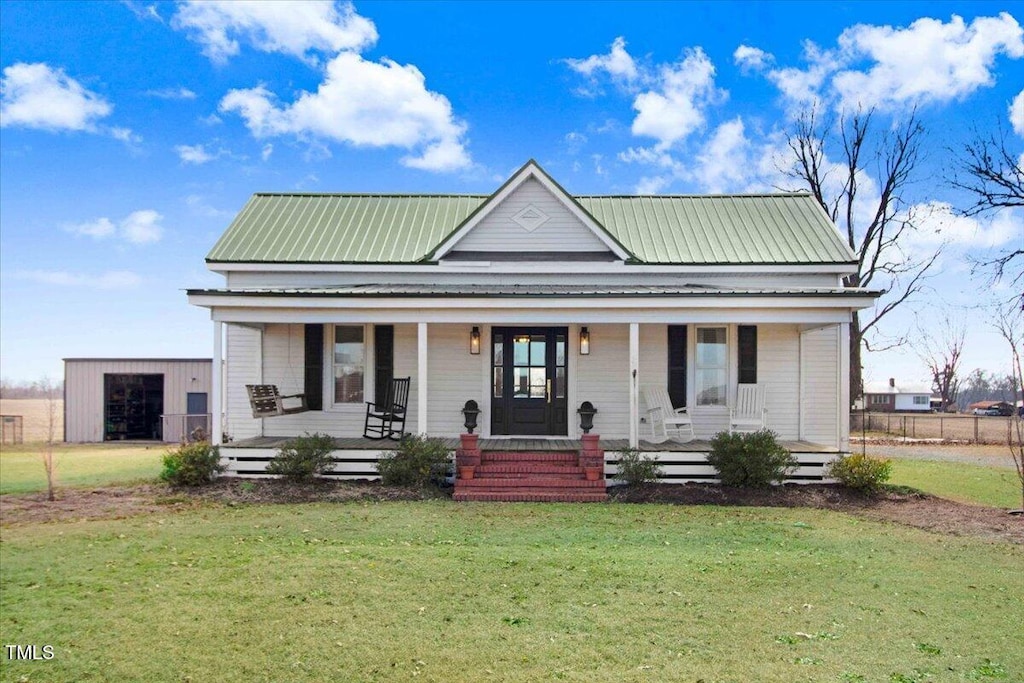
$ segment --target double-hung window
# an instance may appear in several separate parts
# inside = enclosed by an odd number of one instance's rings
[[[727,347],[727,327],[698,327],[696,331],[695,386],[696,405],[701,406],[725,406],[727,401],[728,356]]]
[[[334,404],[361,404],[364,400],[364,384],[366,353],[363,325],[335,325],[334,330],[333,361],[334,393]]]

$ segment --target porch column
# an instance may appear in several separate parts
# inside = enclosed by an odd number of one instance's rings
[[[421,322],[417,324],[418,355],[417,362],[417,431],[421,434],[427,434],[427,397],[428,393],[427,370],[427,358],[428,340],[427,323]]]
[[[222,381],[223,359],[223,323],[214,320],[214,348],[211,377],[211,445],[220,445],[222,441],[223,421],[222,400],[223,390]]]
[[[837,384],[839,388],[838,402],[839,406],[838,425],[838,446],[841,451],[849,451],[850,401],[851,389],[849,380],[851,359],[850,354],[850,332],[851,324],[847,322],[838,324],[839,364],[839,375]]]
[[[639,355],[639,323],[629,323],[629,432],[629,443],[631,448],[638,448],[638,430],[639,410],[638,391],[639,379],[638,375]]]

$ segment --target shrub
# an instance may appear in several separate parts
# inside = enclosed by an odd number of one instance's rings
[[[712,449],[707,461],[716,469],[723,485],[756,488],[765,488],[774,483],[780,483],[799,465],[790,452],[777,443],[776,433],[763,429],[754,433],[742,434],[717,433],[711,441]]]
[[[161,479],[175,486],[197,486],[208,483],[214,479],[216,475],[224,470],[224,466],[220,462],[219,448],[205,441],[198,441],[181,445],[178,449],[170,451],[163,456],[163,468],[160,475]]]
[[[406,437],[394,452],[381,453],[378,463],[378,470],[384,485],[423,488],[440,483],[446,475],[450,461],[450,453],[443,441],[420,435]]]
[[[628,448],[622,451],[618,463],[618,473],[615,478],[625,481],[628,486],[638,486],[656,483],[661,473],[661,467],[653,457],[643,455],[636,448]]]
[[[839,458],[828,467],[828,475],[834,478],[847,487],[864,491],[875,491],[890,478],[892,464],[890,460],[871,457],[863,454],[854,454]]]
[[[333,462],[331,455],[334,445],[333,439],[329,435],[317,433],[307,434],[290,440],[280,447],[275,458],[265,469],[269,473],[295,479],[309,479],[322,474],[332,466]]]

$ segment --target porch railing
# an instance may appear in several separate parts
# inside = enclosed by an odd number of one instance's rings
[[[170,443],[180,443],[209,439],[212,414],[208,413],[203,414],[193,413],[186,414],[166,414],[161,416],[163,428],[163,441]]]

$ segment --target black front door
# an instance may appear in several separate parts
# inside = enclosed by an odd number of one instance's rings
[[[495,435],[544,435],[567,436],[567,328],[533,327],[494,327],[492,331],[492,391],[491,432]]]

